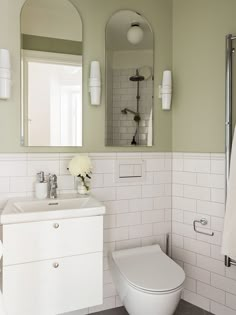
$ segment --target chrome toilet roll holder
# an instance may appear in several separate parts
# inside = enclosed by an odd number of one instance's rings
[[[196,223],[199,223],[204,226],[208,224],[208,220],[206,218],[202,218],[199,220],[194,220],[193,223],[194,230],[196,233],[203,234],[209,236],[214,236],[214,232],[212,232],[210,233],[197,230],[196,225]]]

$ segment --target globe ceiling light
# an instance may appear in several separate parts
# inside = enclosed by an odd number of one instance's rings
[[[139,23],[132,23],[130,28],[129,29],[127,33],[127,38],[130,43],[134,45],[138,44],[143,40],[144,34],[144,33]]]

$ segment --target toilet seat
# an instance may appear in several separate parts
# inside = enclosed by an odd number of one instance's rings
[[[150,246],[125,250],[117,251],[112,253],[113,259],[117,266],[119,271],[129,284],[140,291],[152,294],[165,294],[173,292],[177,290],[182,286],[185,279],[185,274],[181,267],[179,266],[162,251],[159,245]]]

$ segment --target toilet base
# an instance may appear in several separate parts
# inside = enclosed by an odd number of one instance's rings
[[[118,293],[122,302],[126,309],[129,315],[173,315],[178,305],[180,300],[183,287],[182,286],[172,291],[166,293],[156,294],[151,293],[140,290],[134,287],[122,276],[112,258],[110,261],[112,277]]]
[[[128,313],[131,315],[173,315],[179,303],[181,296],[182,288],[174,292],[160,295],[153,294],[130,290],[126,290],[126,296],[123,296],[122,301]]]

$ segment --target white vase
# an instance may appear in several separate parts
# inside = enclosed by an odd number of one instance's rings
[[[78,193],[81,195],[85,195],[89,194],[89,189],[88,191],[83,182],[79,182],[78,185]]]

